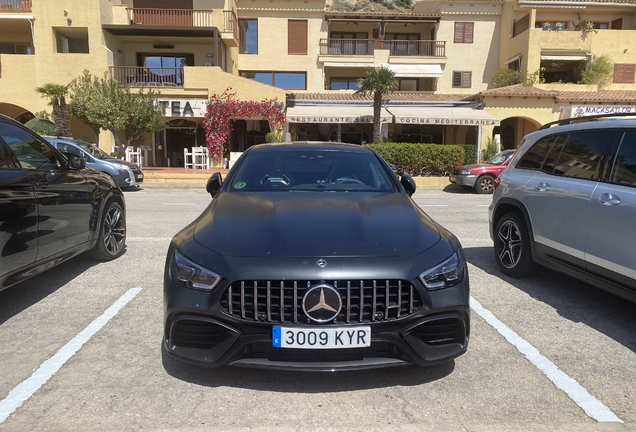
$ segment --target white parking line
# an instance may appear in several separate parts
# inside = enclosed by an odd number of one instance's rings
[[[488,310],[482,307],[480,303],[471,296],[470,301],[471,309],[476,313],[495,329],[510,343],[518,349],[531,363],[545,374],[556,386],[567,394],[579,407],[583,409],[588,416],[599,422],[615,422],[624,423],[610,409],[592,395],[582,386],[576,381],[563,372],[559,370],[557,366],[544,356],[534,347],[522,338],[498,319]]]
[[[43,363],[40,366],[30,377],[12,389],[9,393],[6,398],[0,401],[0,424],[4,422],[8,417],[38,390],[93,336],[113,317],[142,290],[138,287],[130,289],[123,295],[99,317],[92,322],[88,326],[65,345],[54,355]]]

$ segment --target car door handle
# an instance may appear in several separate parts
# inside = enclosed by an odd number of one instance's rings
[[[535,186],[536,191],[537,190],[543,192],[549,191],[551,189],[551,185],[550,185],[546,183],[540,183]]]
[[[620,199],[617,195],[610,193],[604,193],[599,196],[599,200],[602,204],[607,206],[620,204],[621,200]]]
[[[49,181],[45,180],[41,180],[37,182],[36,185],[37,186],[41,188],[47,188],[51,186],[52,185]]]

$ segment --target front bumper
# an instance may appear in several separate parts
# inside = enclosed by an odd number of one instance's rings
[[[261,368],[324,371],[363,369],[411,364],[430,365],[448,361],[463,354],[467,349],[470,331],[470,314],[468,302],[468,277],[462,284],[438,291],[422,293],[420,307],[408,316],[380,321],[353,319],[349,322],[341,322],[326,324],[284,321],[260,315],[255,319],[229,315],[225,299],[229,283],[210,292],[198,291],[176,285],[167,276],[164,280],[164,347],[167,353],[187,362],[208,366],[235,365]],[[371,328],[371,346],[366,348],[304,349],[276,348],[272,346],[272,326],[287,326],[313,328],[337,327],[343,328],[368,324]],[[259,297],[259,303],[270,304],[267,300]]]
[[[467,186],[474,187],[478,176],[474,175],[466,175],[452,174],[449,176],[449,180],[451,183],[455,183],[463,186]]]

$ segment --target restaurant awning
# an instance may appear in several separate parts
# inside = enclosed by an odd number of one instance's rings
[[[393,71],[398,78],[422,78],[429,77],[438,78],[442,76],[442,70],[441,65],[437,64],[382,64],[387,68]]]
[[[286,119],[290,123],[373,123],[373,107],[369,106],[341,105],[343,106],[309,105],[303,106],[296,106],[287,108]],[[392,117],[385,109],[381,109],[381,123],[392,123]]]
[[[454,125],[477,126],[500,126],[500,119],[493,116],[482,110],[474,109],[471,107],[434,107],[412,106],[388,106],[388,111],[395,116],[395,122],[398,124],[429,125]]]

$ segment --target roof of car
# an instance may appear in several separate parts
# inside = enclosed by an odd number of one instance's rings
[[[281,150],[303,150],[301,149],[310,150],[327,150],[329,151],[346,149],[347,151],[370,152],[370,149],[357,144],[344,143],[340,142],[306,141],[292,141],[294,142],[273,143],[261,144],[253,146],[248,149],[250,151],[266,151],[270,150],[274,151]]]

